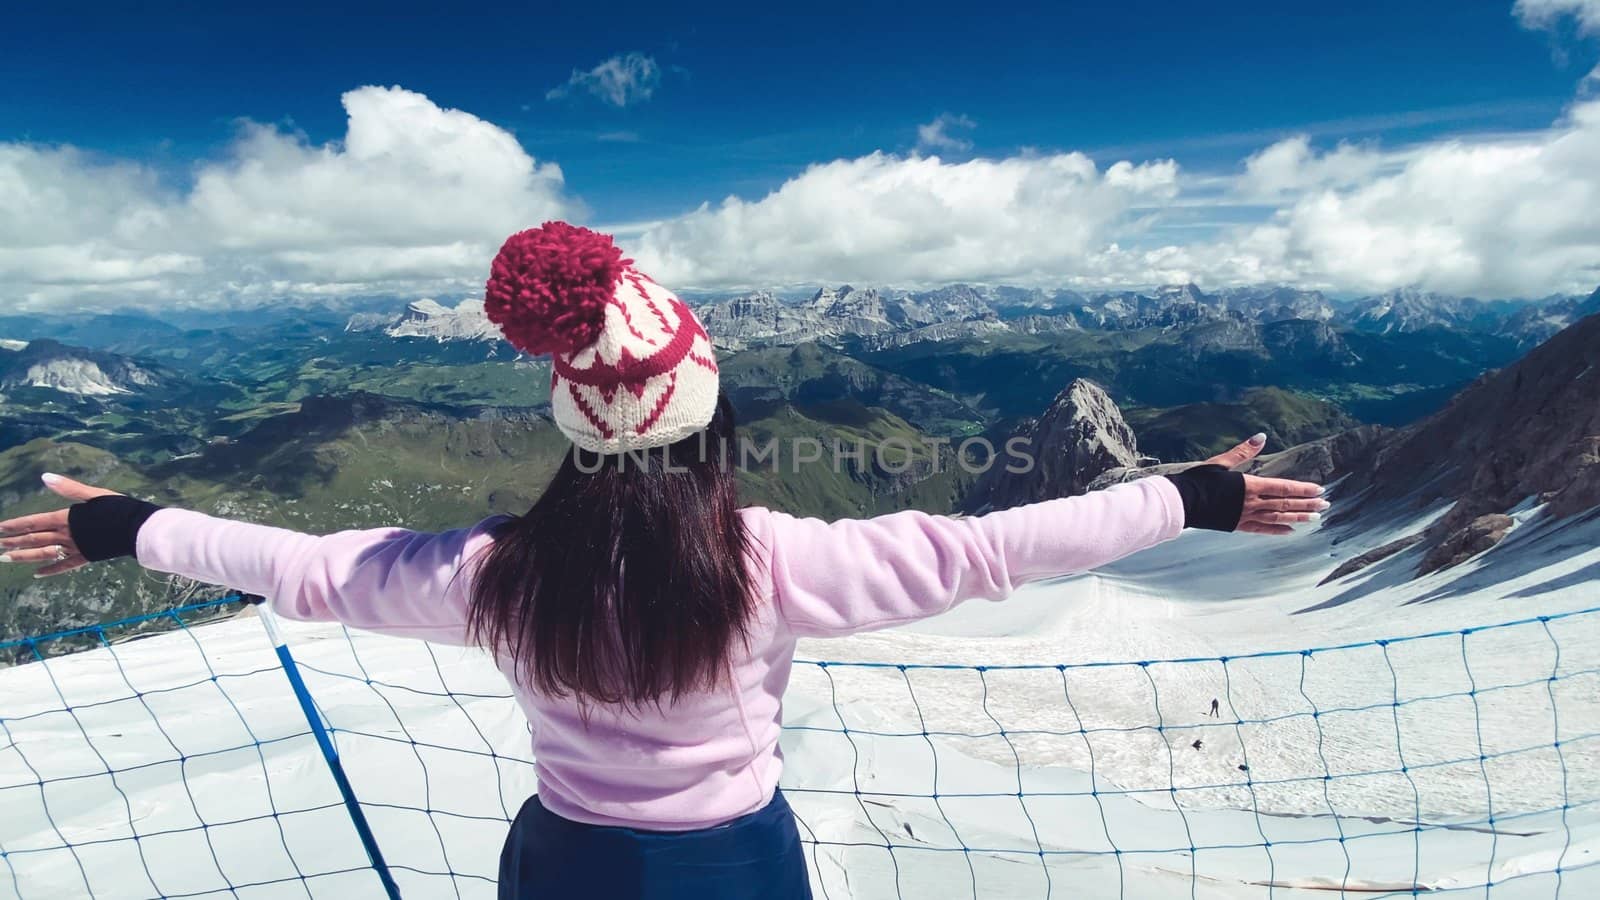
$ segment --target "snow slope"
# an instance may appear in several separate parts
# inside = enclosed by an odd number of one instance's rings
[[[1280,540],[1193,534],[1093,574],[1030,587],[1002,604],[975,602],[917,626],[801,646],[801,658],[839,663],[798,666],[788,699],[785,786],[801,820],[818,897],[1321,897],[1344,882],[1364,897],[1421,887],[1503,897],[1555,897],[1559,859],[1563,897],[1599,895],[1600,798],[1600,613],[1460,634],[1465,627],[1600,607],[1600,513],[1551,523],[1529,505],[1501,546],[1452,570],[1407,582],[1416,559],[1406,553],[1331,585],[1315,586],[1339,561],[1413,529],[1439,509],[1357,532],[1327,527]],[[0,897],[96,897],[231,896],[222,886],[272,882],[236,891],[239,897],[381,897],[262,631],[250,617],[0,672]],[[488,897],[506,820],[533,788],[524,722],[481,653],[296,624],[289,636],[405,897]],[[1244,657],[1442,631],[1437,637],[1350,649]],[[937,664],[1041,668],[917,668]]]

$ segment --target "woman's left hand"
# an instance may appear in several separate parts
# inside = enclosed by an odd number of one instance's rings
[[[1314,483],[1289,479],[1263,477],[1245,474],[1243,506],[1236,531],[1270,535],[1285,535],[1294,533],[1293,525],[1318,521],[1330,504],[1322,496],[1324,488]],[[1265,445],[1266,434],[1259,434],[1225,452],[1206,460],[1206,464],[1220,465],[1230,469],[1246,464],[1257,456]]]
[[[0,548],[5,551],[0,557],[0,561],[12,563],[45,564],[34,573],[35,578],[66,573],[88,564],[73,541],[68,524],[68,508],[0,521]],[[78,502],[118,492],[86,485],[66,477],[47,473],[40,478],[50,490],[71,501]]]

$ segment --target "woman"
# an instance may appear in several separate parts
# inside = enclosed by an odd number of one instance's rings
[[[811,896],[796,826],[778,785],[781,699],[798,637],[846,635],[932,616],[970,598],[1001,599],[1029,581],[1087,570],[1176,536],[1184,526],[1282,534],[1327,506],[1315,485],[1228,472],[1260,451],[1260,435],[1204,467],[964,520],[913,512],[829,523],[739,505],[731,456],[734,416],[719,392],[713,348],[698,320],[678,298],[636,270],[607,237],[559,222],[511,236],[493,262],[485,310],[513,345],[530,354],[552,354],[552,417],[575,446],[529,513],[434,535],[393,528],[315,536],[164,508],[52,475],[43,477],[72,507],[1,523],[8,562],[45,563],[37,575],[55,575],[97,560],[134,555],[143,566],[264,595],[281,615],[489,649],[531,721],[539,790],[520,810],[503,850],[499,885],[502,898],[798,898]]]

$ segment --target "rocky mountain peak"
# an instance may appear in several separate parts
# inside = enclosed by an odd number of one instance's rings
[[[740,315],[763,314],[781,305],[781,301],[772,293],[768,291],[756,291],[737,296],[724,302],[727,308]]]
[[[912,294],[907,299],[919,307],[925,319],[933,321],[992,317],[996,315],[990,292],[965,284],[958,284]]]
[[[1199,303],[1207,302],[1209,298],[1202,292],[1198,285],[1191,282],[1178,285],[1166,285],[1159,288],[1156,293],[1156,299],[1168,302]]]
[[[1134,433],[1109,395],[1095,382],[1079,378],[1069,384],[1038,419],[1024,422],[1011,437],[1024,439],[1019,448],[1032,456],[1033,465],[1025,472],[1006,472],[1005,447],[997,447],[1001,458],[985,471],[962,504],[964,509],[974,513],[1084,493],[1096,478],[1110,469],[1135,467],[1140,461]]]

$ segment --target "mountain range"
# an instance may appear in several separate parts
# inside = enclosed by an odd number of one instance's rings
[[[1536,301],[1475,299],[1402,289],[1345,301],[1331,300],[1319,291],[1274,286],[1226,288],[1209,294],[1193,284],[1168,285],[1147,292],[1123,291],[1087,295],[1071,290],[1050,291],[958,284],[922,292],[845,285],[821,288],[806,298],[786,299],[773,291],[758,291],[700,302],[695,309],[720,348],[733,349],[812,342],[858,343],[875,349],[1003,331],[1027,334],[1087,329],[1130,330],[1185,327],[1212,322],[1254,323],[1262,327],[1294,320],[1378,334],[1411,333],[1434,328],[1507,337],[1526,349],[1600,307],[1591,297],[1555,296]],[[364,312],[350,317],[347,329],[447,340],[498,340],[497,331],[484,315],[480,300],[467,299],[452,307],[427,298],[412,303],[404,313]]]
[[[1082,490],[1114,471],[1144,471],[1152,462],[1201,459],[1261,429],[1285,451],[1262,464],[1363,490],[1362,516],[1386,514],[1400,504],[1454,503],[1458,507],[1393,557],[1420,572],[1422,553],[1445,565],[1508,530],[1501,518],[1525,490],[1563,509],[1581,507],[1589,493],[1550,493],[1594,480],[1592,358],[1600,296],[1488,302],[1409,292],[1338,302],[1315,292],[1266,287],[1203,292],[1193,285],[1099,294],[955,285],[921,293],[843,286],[792,299],[771,292],[707,299],[697,308],[719,342],[723,384],[750,441],[814,440],[823,446],[905,447],[890,466],[870,452],[835,467],[745,471],[746,499],[825,518],[909,509],[978,511]],[[0,505],[8,514],[47,507],[36,476],[56,470],[167,502],[314,531],[393,523],[432,529],[527,507],[565,446],[548,418],[548,364],[523,358],[496,336],[477,302],[419,302],[159,317],[138,312],[63,316],[0,316]],[[121,564],[37,584],[15,568],[0,569],[0,634],[10,636],[84,624],[169,603],[178,589]],[[976,475],[957,464],[956,444],[977,436],[999,445],[1016,434],[1030,437],[1045,461],[1030,481]],[[1539,439],[1513,452],[1494,441],[1526,433]],[[1438,457],[1449,469],[1407,469]],[[1438,494],[1411,496],[1419,483]]]

